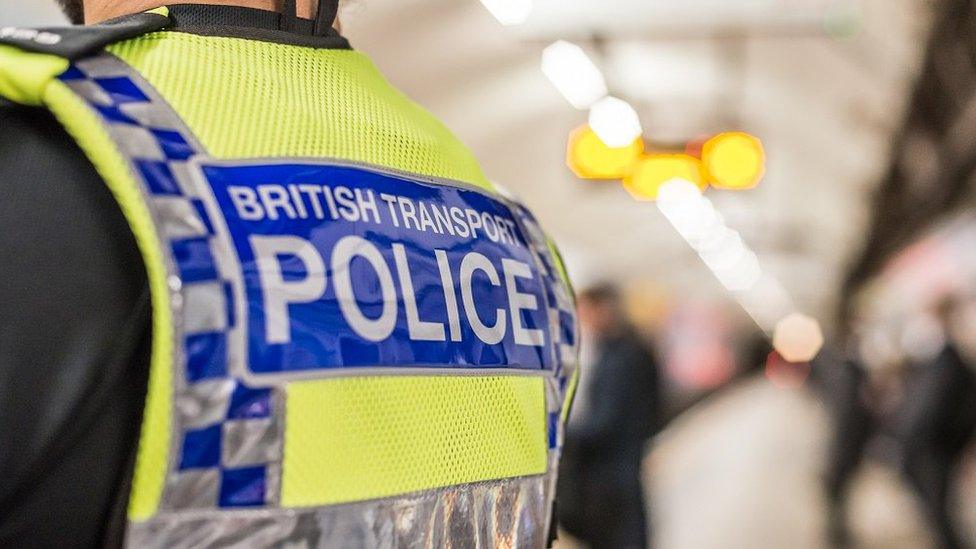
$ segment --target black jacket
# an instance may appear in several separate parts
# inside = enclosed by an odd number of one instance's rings
[[[652,352],[637,333],[629,329],[600,342],[595,363],[581,375],[591,376],[591,381],[582,385],[586,388],[575,397],[585,402],[580,411],[586,411],[571,422],[567,432],[567,445],[584,455],[596,457],[599,462],[611,456],[640,452],[645,442],[655,431],[660,421],[660,404],[659,369]]]
[[[44,110],[0,103],[0,258],[0,417],[0,547],[86,547],[112,543],[105,536],[119,534],[146,390],[150,309],[146,277],[134,238],[116,202],[88,160],[52,116]]]
[[[945,347],[940,354],[930,362],[915,367],[906,382],[906,396],[897,417],[896,433],[907,453],[911,454],[921,451],[929,451],[948,456],[955,455],[969,443],[976,428],[976,375],[952,345]]]

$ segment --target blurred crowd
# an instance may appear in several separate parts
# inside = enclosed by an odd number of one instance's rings
[[[654,436],[692,403],[725,390],[737,380],[758,378],[814,396],[826,414],[829,435],[821,457],[825,531],[822,539],[828,547],[859,546],[848,525],[848,502],[855,479],[867,460],[894,472],[916,499],[918,513],[939,548],[967,548],[971,535],[959,521],[955,493],[964,460],[973,456],[976,409],[976,299],[950,294],[919,315],[902,323],[900,348],[879,354],[877,334],[865,327],[829,343],[811,364],[790,364],[782,359],[763,336],[731,338],[740,350],[728,378],[714,386],[689,387],[671,365],[674,345],[662,345],[662,332],[650,333],[630,320],[618,289],[603,283],[580,292],[579,309],[582,333],[582,373],[569,426],[560,480],[558,509],[561,527],[575,540],[593,548],[638,548],[653,545],[653,495],[645,482],[647,466],[641,464]]]
[[[850,542],[845,505],[852,480],[862,461],[870,457],[881,461],[897,470],[917,497],[926,523],[942,548],[958,548],[966,545],[953,516],[952,495],[957,472],[976,428],[976,357],[973,353],[976,336],[973,326],[974,300],[952,296],[943,298],[928,312],[906,324],[903,338],[907,346],[904,353],[877,357],[870,338],[857,334],[845,350],[823,352],[816,362],[813,381],[828,411],[831,433],[824,483],[829,503],[829,538],[836,546],[847,546]]]

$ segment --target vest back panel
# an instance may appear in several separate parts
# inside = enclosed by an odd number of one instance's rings
[[[489,185],[470,153],[442,125],[387,84],[362,54],[170,32],[158,32],[109,46],[111,52],[74,61],[47,85],[20,94],[48,105],[82,146],[119,200],[143,251],[154,299],[153,367],[131,502],[129,540],[132,545],[189,546],[246,540],[270,544],[294,541],[323,545],[399,546],[405,543],[536,546],[545,540],[561,438],[575,367],[576,326],[571,293],[555,251],[528,210]],[[4,63],[0,56],[0,94],[5,91]]]

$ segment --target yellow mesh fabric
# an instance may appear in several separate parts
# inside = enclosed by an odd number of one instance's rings
[[[365,55],[353,51],[316,49],[231,38],[208,37],[172,32],[152,34],[112,46],[108,49],[138,70],[170,103],[213,156],[220,158],[305,157],[342,159],[460,181],[487,188],[491,187],[470,152],[441,123],[389,85]]]
[[[547,465],[547,447],[544,386],[540,377],[363,377],[291,383],[287,389],[286,426],[281,501],[284,507],[302,507],[364,500],[465,483],[545,473]]]

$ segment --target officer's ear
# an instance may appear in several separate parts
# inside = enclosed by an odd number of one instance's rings
[[[56,0],[64,13],[72,24],[80,25],[84,23],[84,11],[83,0]]]

